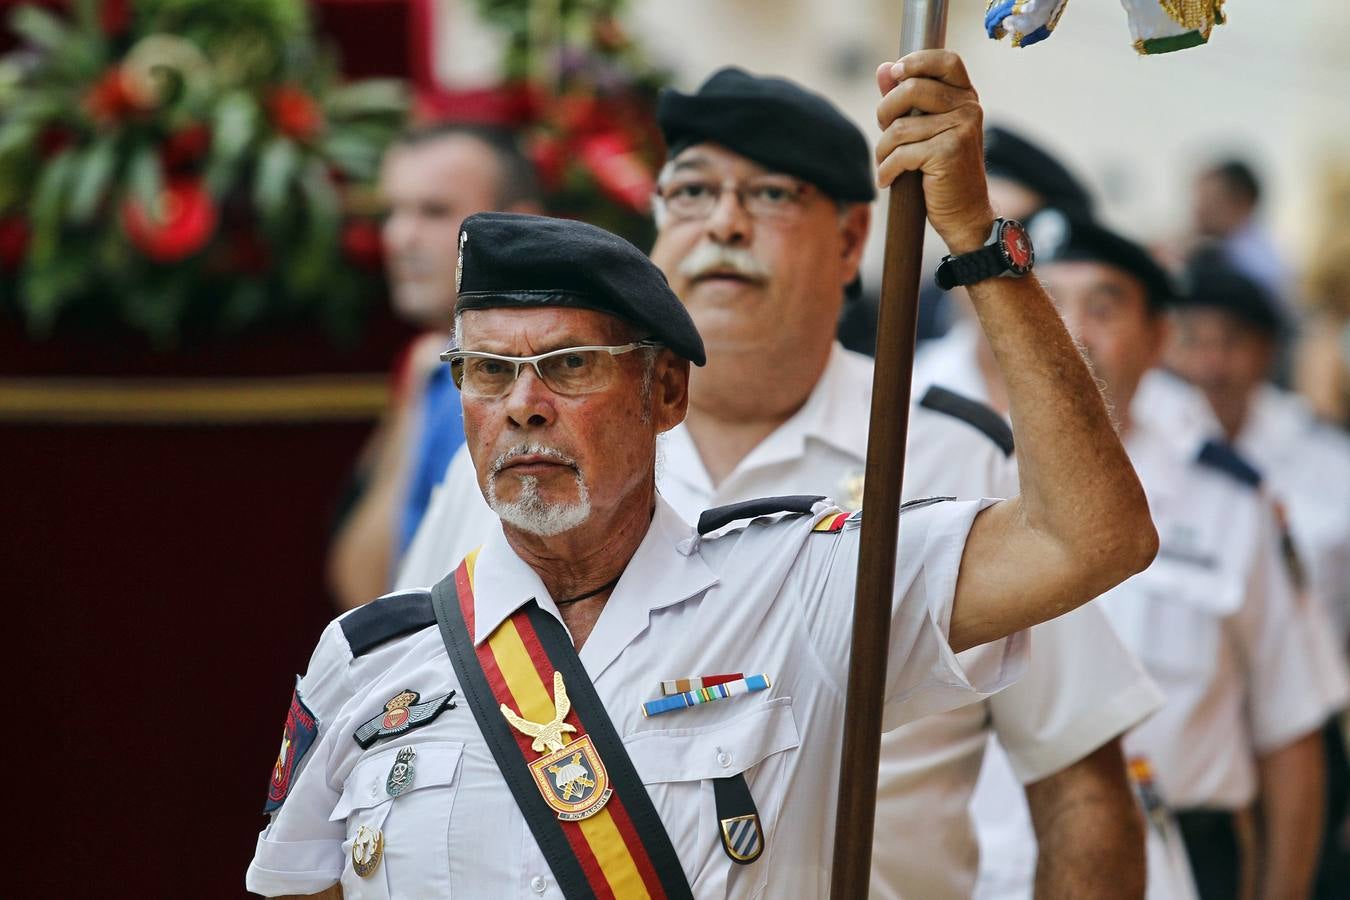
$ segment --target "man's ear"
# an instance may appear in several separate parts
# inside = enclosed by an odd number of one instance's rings
[[[668,431],[683,421],[687,413],[689,401],[689,390],[690,362],[666,348],[660,352],[655,362],[652,380],[652,419],[659,434]]]
[[[851,206],[842,218],[841,226],[844,278],[842,284],[847,285],[857,277],[862,258],[865,248],[870,225],[871,213],[871,205],[867,203],[856,203]]]

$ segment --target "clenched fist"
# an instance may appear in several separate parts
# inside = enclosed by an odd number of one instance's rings
[[[877,82],[883,96],[877,108],[877,118],[882,134],[876,149],[878,186],[886,188],[904,171],[921,171],[928,218],[953,253],[964,253],[981,247],[989,237],[994,216],[987,193],[982,144],[983,117],[977,94],[958,54],[944,50],[922,50],[878,67]]]

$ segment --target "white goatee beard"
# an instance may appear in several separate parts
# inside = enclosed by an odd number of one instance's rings
[[[486,503],[504,523],[536,536],[547,537],[563,533],[579,526],[589,519],[591,511],[589,491],[579,470],[576,475],[577,498],[574,502],[549,503],[539,495],[538,479],[534,476],[520,476],[520,495],[511,502],[502,501],[497,494],[497,477],[501,469],[515,456],[533,454],[547,455],[567,464],[575,465],[574,461],[554,448],[527,444],[512,448],[494,460],[487,477]]]

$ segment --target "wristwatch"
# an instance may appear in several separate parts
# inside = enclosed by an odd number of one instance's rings
[[[969,285],[997,276],[1022,277],[1031,271],[1034,261],[1034,253],[1030,239],[1023,225],[1014,219],[996,218],[989,239],[984,246],[972,252],[944,257],[935,271],[935,280],[945,291],[959,285]]]

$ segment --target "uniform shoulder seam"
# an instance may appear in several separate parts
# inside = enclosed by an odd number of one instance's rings
[[[416,589],[388,594],[358,608],[340,619],[341,628],[350,648],[353,658],[358,658],[390,640],[418,631],[436,623],[430,591]]]
[[[953,417],[977,429],[997,445],[1006,457],[1011,457],[1015,449],[1014,436],[1011,428],[1001,415],[986,404],[938,385],[929,386],[919,406]]]

